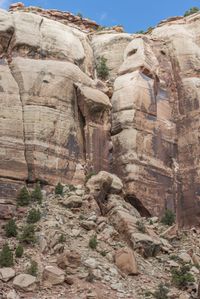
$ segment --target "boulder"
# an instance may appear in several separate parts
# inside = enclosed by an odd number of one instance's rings
[[[178,256],[181,261],[185,263],[190,263],[191,261],[191,257],[187,252],[183,252],[178,255]]]
[[[11,279],[15,276],[15,270],[12,268],[4,267],[6,268],[0,268],[0,279],[5,282],[9,281]]]
[[[73,269],[77,269],[81,264],[81,257],[79,253],[73,250],[68,250],[64,252],[57,257],[57,264],[60,268],[65,269],[69,268]]]
[[[96,227],[96,223],[94,221],[84,220],[86,221],[82,221],[80,224],[83,228],[89,231],[90,230],[94,230]]]
[[[65,272],[59,268],[55,266],[46,266],[43,272],[43,280],[48,283],[52,285],[56,285],[61,284],[65,281]]]
[[[132,236],[134,240],[135,244],[135,248],[138,248],[139,252],[146,258],[156,256],[159,252],[161,248],[161,242],[158,237],[156,238],[154,238],[146,234],[140,233],[133,233]]]
[[[93,175],[88,181],[86,185],[86,186],[90,193],[96,199],[103,214],[107,213],[107,205],[109,205],[108,196],[108,194],[114,194],[119,193],[122,191],[123,185],[122,181],[115,175],[112,174],[105,171],[100,171],[97,175]]]
[[[13,281],[13,286],[23,291],[31,291],[35,290],[36,286],[36,277],[33,276],[28,274],[20,274],[16,276]]]
[[[72,195],[72,196],[65,198],[61,201],[61,204],[65,207],[71,209],[80,208],[82,206],[83,202],[81,197],[80,196]]]
[[[89,258],[85,260],[83,264],[88,268],[92,269],[96,269],[97,268],[99,264],[97,260],[94,258]]]
[[[122,248],[117,251],[115,255],[115,263],[118,268],[124,273],[128,275],[134,275],[138,274],[138,269],[136,259],[133,251],[129,248]]]
[[[111,177],[110,173],[104,171],[100,171],[97,175],[94,175],[87,181],[86,186],[90,193],[96,198],[100,195],[100,192],[104,190],[106,192],[108,192],[109,191],[113,181],[112,175]],[[102,195],[102,200],[106,199],[105,198],[104,199]]]
[[[11,290],[7,293],[6,298],[7,299],[20,299],[20,297],[15,290]]]
[[[192,256],[192,261],[195,266],[199,267],[200,265],[200,256],[195,253],[193,253]]]

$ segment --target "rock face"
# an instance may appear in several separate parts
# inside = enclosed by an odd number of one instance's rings
[[[94,165],[92,170],[99,171],[102,167],[107,169],[109,160],[110,124],[108,123],[111,106],[109,99],[102,91],[97,89],[96,82],[89,77],[93,72],[91,48],[86,35],[76,29],[32,13],[18,12],[10,13],[0,10],[1,26],[1,83],[0,87],[1,91],[0,140],[1,144],[0,159],[1,178],[0,193],[2,198],[9,194],[5,190],[13,190],[10,195],[16,192],[24,181],[33,182],[37,180],[54,185],[59,181],[68,182],[83,182],[84,176],[84,167],[90,170],[90,165]]]
[[[32,183],[39,180],[44,184],[54,185],[59,181],[66,183],[83,183],[86,174],[102,170],[111,171],[119,176],[123,183],[127,201],[133,205],[144,216],[156,215],[161,216],[166,208],[176,211],[178,223],[182,226],[189,226],[199,223],[200,205],[199,164],[199,66],[200,45],[199,38],[200,13],[184,18],[173,18],[161,23],[148,34],[128,34],[112,30],[94,31],[100,28],[95,22],[78,17],[66,12],[50,11],[34,8],[27,8],[21,5],[12,5],[10,12],[0,10],[0,106],[0,198],[15,198],[16,193],[25,182]],[[105,57],[110,70],[107,85],[97,79],[95,67],[101,55]]]
[[[119,75],[116,80],[114,94],[112,98],[113,112],[112,118],[113,162],[113,169],[124,181],[127,191],[127,200],[136,207],[146,216],[146,210],[154,215],[161,215],[165,208],[176,210],[179,225],[190,225],[198,222],[200,208],[199,197],[198,168],[199,170],[198,156],[199,146],[198,135],[199,121],[198,123],[199,111],[198,71],[199,63],[198,58],[199,52],[198,31],[200,19],[200,15],[196,14],[189,17],[163,23],[156,28],[148,35],[136,35],[132,42],[128,45],[124,53],[124,61],[119,70]]]

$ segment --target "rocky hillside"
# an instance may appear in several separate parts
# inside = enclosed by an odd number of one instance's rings
[[[53,190],[49,193],[38,191],[30,197],[21,192],[18,198],[17,217],[1,225],[0,252],[0,299],[20,299],[24,298],[37,299],[118,299],[122,298],[139,299],[188,299],[197,298],[199,269],[200,265],[200,246],[199,241],[200,231],[195,229],[187,231],[178,232],[176,225],[169,226],[159,222],[157,217],[147,218],[141,217],[136,209],[124,200],[124,191],[122,182],[119,178],[106,172],[102,172],[91,177],[86,183],[85,187],[81,185],[66,185],[62,188],[57,186],[55,195]],[[24,202],[28,197],[30,202]]]

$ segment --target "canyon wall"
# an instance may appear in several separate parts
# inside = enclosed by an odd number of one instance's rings
[[[60,181],[64,183],[83,183],[87,174],[101,170],[108,170],[118,175],[124,182],[127,201],[134,205],[143,216],[156,215],[161,216],[166,208],[176,211],[178,221],[181,226],[199,224],[200,214],[200,163],[199,112],[200,86],[199,76],[200,64],[200,13],[184,18],[173,18],[162,22],[154,29],[146,34],[129,34],[115,28],[102,30],[95,22],[56,11],[46,11],[35,8],[26,8],[22,5],[14,5],[9,12],[0,10],[0,106],[0,191],[1,203],[5,204],[7,199],[14,199],[17,191],[25,182],[33,183],[39,180],[42,184],[53,185]],[[101,56],[106,57],[109,70],[109,77],[104,83],[97,78],[96,65]]]

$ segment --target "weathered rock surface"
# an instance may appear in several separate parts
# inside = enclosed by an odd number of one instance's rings
[[[11,279],[15,276],[15,270],[13,268],[9,268],[5,267],[6,268],[0,268],[0,279],[5,282],[9,281]]]
[[[52,285],[55,285],[63,283],[65,279],[65,272],[59,268],[54,266],[46,266],[43,273],[43,277],[44,281],[45,281]]]
[[[117,266],[120,270],[126,274],[130,275],[134,275],[138,274],[137,262],[136,261],[134,254],[132,250],[128,248],[122,248],[117,251],[115,255],[115,262]]]
[[[26,291],[33,291],[36,287],[36,277],[33,276],[28,274],[20,274],[18,275],[14,278],[13,283],[14,287],[15,287],[21,290]]]
[[[114,93],[112,98],[113,112],[112,132],[113,150],[113,170],[124,180],[128,200],[142,212],[143,216],[147,216],[146,212],[155,215],[161,215],[164,209],[168,208],[173,210],[177,209],[178,220],[180,225],[188,225],[197,221],[200,210],[199,200],[198,167],[198,150],[199,146],[198,137],[199,94],[198,89],[198,76],[197,71],[199,63],[197,59],[199,52],[199,41],[193,36],[198,36],[200,17],[199,13],[184,19],[168,21],[158,26],[148,35],[136,35],[133,40],[126,48],[124,54],[124,61],[119,70],[119,75],[114,84]]]
[[[199,223],[200,205],[199,164],[199,66],[200,45],[199,38],[200,13],[184,18],[173,18],[162,22],[153,30],[145,34],[132,34],[122,33],[120,28],[94,31],[101,28],[94,22],[68,13],[31,7],[27,8],[22,4],[12,5],[10,12],[0,10],[0,53],[1,57],[0,72],[1,76],[0,85],[0,198],[14,198],[18,190],[25,182],[32,183],[38,180],[45,184],[54,185],[59,181],[66,183],[84,183],[85,175],[111,169],[122,180],[127,201],[138,209],[142,216],[161,216],[166,208],[176,211],[178,223],[182,226],[189,226]],[[106,57],[109,73],[107,85],[97,79],[95,66],[101,56]],[[11,218],[10,207],[9,211],[0,213],[1,218]],[[116,193],[122,189],[118,183]]]
[[[93,166],[93,171],[99,171],[101,167],[108,169],[108,161],[110,137],[109,120],[111,105],[107,96],[101,91],[96,89],[96,83],[87,74],[91,75],[93,71],[91,54],[92,50],[87,38],[87,34],[82,33],[76,29],[35,14],[18,11],[11,13],[0,11],[2,41],[1,45],[2,59],[0,70],[2,74],[1,87],[0,139],[1,197],[9,195],[3,190],[10,189],[11,197],[17,190],[11,185],[21,184],[25,181],[33,182],[38,179],[49,184],[55,184],[59,181],[68,182],[84,182],[84,168],[88,163],[88,170]],[[101,156],[101,148],[105,149]],[[76,84],[80,84],[78,90]],[[96,123],[96,129],[92,124]]]

